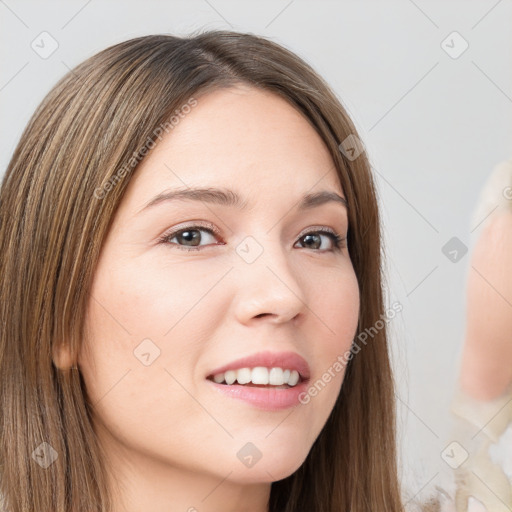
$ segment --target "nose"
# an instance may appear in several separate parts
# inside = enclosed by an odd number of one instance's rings
[[[298,274],[299,269],[293,269],[282,247],[269,248],[267,244],[262,253],[255,261],[249,264],[242,259],[237,262],[237,276],[238,282],[237,286],[235,311],[237,318],[241,323],[248,324],[253,322],[255,318],[266,318],[273,323],[283,323],[296,318],[307,309],[303,282]]]

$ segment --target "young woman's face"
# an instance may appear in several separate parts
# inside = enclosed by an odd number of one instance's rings
[[[345,241],[338,250],[334,239],[325,230],[347,237],[348,215],[342,201],[317,202],[306,208],[298,208],[305,196],[324,191],[344,197],[331,156],[316,131],[296,110],[278,96],[242,86],[206,94],[148,154],[130,183],[103,249],[94,279],[87,320],[90,335],[78,360],[95,413],[94,423],[112,461],[114,452],[134,471],[171,467],[239,482],[272,482],[290,475],[302,464],[334,407],[345,373],[335,364],[350,347],[356,333],[359,310],[359,287]],[[300,399],[289,390],[214,383],[212,372],[234,361],[262,352],[297,354],[308,363],[309,377]],[[230,189],[246,207],[214,201],[214,195],[161,201],[149,206],[154,197],[165,192],[198,188]],[[244,367],[295,368],[295,360],[290,360],[238,365]],[[253,400],[225,394],[226,389],[253,394]],[[316,384],[316,393],[306,393]],[[270,375],[282,377],[277,369]]]

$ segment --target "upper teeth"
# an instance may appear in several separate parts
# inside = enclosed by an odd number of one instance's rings
[[[246,384],[250,382],[254,384],[273,385],[282,385],[287,384],[294,387],[299,381],[299,373],[295,370],[284,369],[277,367],[270,368],[262,367],[257,367],[253,368],[243,368],[236,370],[230,370],[213,376],[213,380],[217,383],[221,383],[225,381],[229,386],[236,381],[240,384]]]

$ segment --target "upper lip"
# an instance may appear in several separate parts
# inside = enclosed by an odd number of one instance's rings
[[[302,380],[307,380],[310,376],[310,369],[306,360],[298,354],[292,351],[280,352],[264,351],[232,361],[229,363],[213,370],[209,373],[207,378],[231,370],[235,370],[243,368],[265,367],[269,368],[274,367],[279,367],[283,369],[297,370]]]

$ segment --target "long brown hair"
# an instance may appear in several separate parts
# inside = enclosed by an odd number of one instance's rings
[[[384,313],[381,267],[381,227],[370,163],[364,151],[357,157],[342,144],[349,136],[358,141],[357,131],[336,95],[308,64],[286,48],[260,36],[221,30],[200,32],[186,37],[154,35],[135,38],[105,49],[74,68],[56,84],[37,109],[26,128],[8,166],[0,193],[0,326],[0,365],[1,491],[9,511],[111,511],[111,505],[106,475],[91,419],[93,405],[88,400],[81,371],[63,371],[55,366],[53,356],[56,347],[67,343],[75,357],[85,337],[85,318],[91,284],[100,251],[112,220],[140,158],[139,150],[155,139],[158,129],[181,115],[183,106],[213,90],[242,83],[279,94],[310,121],[330,151],[349,206],[348,248],[360,290],[359,333],[376,324]],[[402,511],[396,457],[394,385],[389,361],[386,328],[384,324],[347,364],[343,385],[332,413],[301,467],[288,478],[272,483],[269,512]]]

